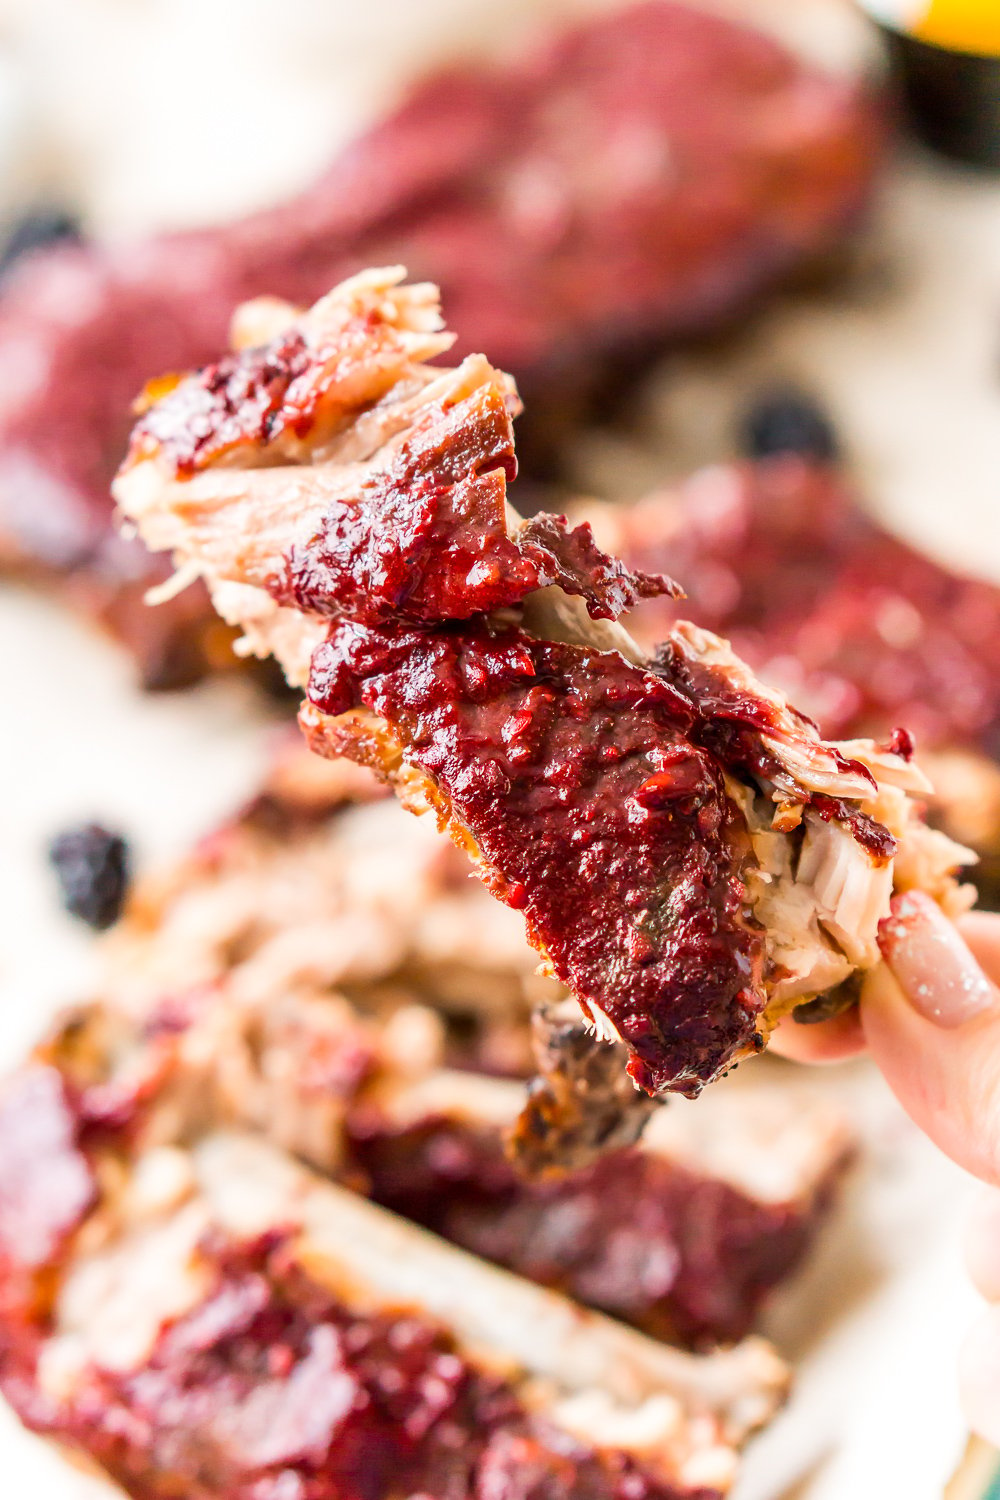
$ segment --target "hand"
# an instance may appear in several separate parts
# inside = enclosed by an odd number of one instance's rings
[[[780,1052],[807,1060],[830,1060],[867,1047],[907,1112],[945,1153],[986,1183],[968,1230],[967,1259],[974,1284],[991,1305],[967,1339],[960,1368],[963,1400],[971,1427],[1000,1447],[1000,988],[1000,915],[972,912],[955,927],[926,895],[910,894],[894,898],[892,914],[882,925],[880,943],[885,961],[866,981],[858,1009],[823,1025],[810,1027],[783,1024],[776,1039]]]
[[[891,915],[881,925],[880,944],[885,962],[869,974],[863,989],[860,1006],[829,1022],[807,1027],[788,1020],[780,1026],[772,1044],[783,1055],[810,1062],[831,1062],[868,1048],[905,1109],[946,1154],[982,1180],[1000,1187],[1000,989],[1000,915],[973,911],[954,925],[929,898],[917,892],[894,897]]]

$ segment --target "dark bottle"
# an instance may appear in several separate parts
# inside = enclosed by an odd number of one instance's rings
[[[904,105],[916,132],[932,148],[962,162],[995,170],[1000,169],[1000,0],[863,0],[864,7],[878,22],[885,36]]]

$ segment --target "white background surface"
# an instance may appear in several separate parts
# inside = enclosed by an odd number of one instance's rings
[[[409,69],[468,37],[487,49],[509,45],[519,26],[568,5],[511,0],[503,7],[449,0],[121,0],[0,0],[0,166],[10,187],[41,179],[68,187],[109,230],[194,221],[251,205],[308,181],[339,141],[393,95]],[[1000,191],[986,181],[909,162],[884,195],[873,245],[893,273],[889,293],[835,307],[787,299],[724,352],[671,358],[651,380],[629,436],[581,445],[580,486],[610,494],[635,492],[722,450],[733,396],[773,372],[804,377],[829,400],[873,503],[894,525],[962,565],[1000,578]],[[88,939],[57,911],[42,849],[49,834],[67,822],[96,815],[130,832],[143,862],[167,857],[244,798],[264,762],[271,726],[250,689],[230,682],[165,699],[135,693],[128,664],[113,647],[51,603],[11,585],[0,592],[0,1059],[14,1062],[59,1001],[85,997],[91,982]],[[781,1346],[804,1356],[796,1401],[751,1457],[740,1500],[777,1500],[805,1475],[804,1500],[937,1500],[962,1438],[953,1380],[955,1350],[974,1303],[961,1272],[958,1239],[967,1184],[907,1127],[877,1081],[861,1069],[825,1074],[817,1085],[844,1091],[872,1143],[847,1205],[804,1284],[774,1317]],[[0,1496],[74,1500],[96,1489],[5,1419],[0,1421]],[[854,37],[837,0],[753,5],[797,29],[831,57]]]

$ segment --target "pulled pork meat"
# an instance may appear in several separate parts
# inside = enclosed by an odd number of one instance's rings
[[[669,579],[631,570],[598,548],[589,529],[552,516],[524,523],[508,508],[505,483],[515,467],[511,418],[519,407],[512,382],[477,355],[448,370],[426,363],[446,349],[434,287],[402,285],[401,270],[367,272],[336,289],[300,317],[272,305],[248,309],[240,327],[252,346],[148,396],[114,493],[123,513],[152,549],[174,554],[176,588],[203,578],[222,617],[244,631],[246,650],[278,657],[291,683],[307,688],[301,721],[312,748],[373,766],[412,809],[431,809],[497,897],[524,914],[529,939],[580,1005],[601,1042],[624,1042],[631,1079],[649,1094],[695,1093],[741,1058],[761,1049],[776,1019],[878,962],[877,930],[895,883],[922,886],[951,907],[959,900],[950,873],[968,854],[921,823],[913,798],[928,791],[903,733],[889,745],[824,743],[812,723],[759,681],[721,639],[682,621],[648,658],[615,618],[643,597],[676,591]]]
[[[167,687],[233,664],[229,638],[200,589],[177,597],[155,617],[142,608],[142,593],[159,578],[156,563],[115,533],[106,490],[127,442],[130,397],[151,374],[203,364],[221,347],[234,306],[267,291],[307,304],[359,265],[402,261],[443,284],[464,349],[486,348],[519,378],[535,404],[538,447],[614,360],[705,330],[736,312],[805,258],[827,249],[863,207],[881,150],[880,110],[861,81],[824,75],[763,34],[671,0],[650,0],[575,23],[527,58],[488,68],[468,61],[419,81],[401,107],[346,149],[308,192],[267,212],[218,228],[122,245],[69,245],[35,256],[11,276],[0,305],[0,562],[61,582],[65,596],[105,622],[136,656],[146,685]]]

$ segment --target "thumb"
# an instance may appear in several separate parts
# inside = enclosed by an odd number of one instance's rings
[[[932,900],[918,892],[895,897],[890,916],[881,924],[880,944],[885,962],[869,975],[861,995],[861,1023],[873,1057],[906,1111],[936,1144],[957,1163],[987,1182],[1000,1185],[1000,990],[989,980],[955,927]]]

